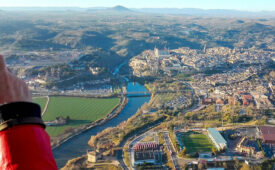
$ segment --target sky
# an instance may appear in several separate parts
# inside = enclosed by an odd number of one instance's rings
[[[95,7],[112,7],[117,5],[121,5],[130,8],[191,8],[214,9],[230,9],[250,11],[256,11],[269,10],[275,11],[275,0],[0,0],[0,7],[80,7],[84,8]]]

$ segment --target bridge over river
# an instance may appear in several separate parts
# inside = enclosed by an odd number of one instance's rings
[[[133,91],[129,92],[119,93],[119,95],[124,95],[130,97],[147,97],[151,96],[151,93],[147,91]],[[187,90],[173,90],[157,91],[152,94],[158,94],[173,93],[180,93],[188,91],[190,91],[190,89],[185,89]]]

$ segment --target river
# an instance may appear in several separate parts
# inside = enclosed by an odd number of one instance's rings
[[[89,145],[87,144],[90,139],[91,136],[93,136],[107,128],[116,126],[120,124],[122,122],[133,116],[142,105],[150,100],[150,97],[129,97],[128,103],[119,115],[113,119],[104,124],[105,125],[98,126],[87,131],[71,139],[64,143],[60,146],[53,150],[53,153],[59,169],[60,168],[63,167],[67,162],[68,160],[84,155],[88,149],[90,149]],[[127,90],[129,92],[134,92],[147,91],[145,87],[137,83],[128,83]]]

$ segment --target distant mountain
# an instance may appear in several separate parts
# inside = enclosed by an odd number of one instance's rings
[[[92,12],[105,13],[129,13],[136,12],[123,6],[118,6],[120,5],[113,7],[109,8],[103,7],[98,7],[90,8],[86,11]]]
[[[123,6],[118,6],[120,5],[116,6],[112,8],[108,9],[110,10],[124,12],[128,12],[133,11]]]

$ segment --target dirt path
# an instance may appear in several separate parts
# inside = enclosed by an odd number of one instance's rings
[[[48,97],[50,96],[46,96],[47,100],[44,108],[41,115],[43,116],[44,114],[47,110],[50,98]]]

